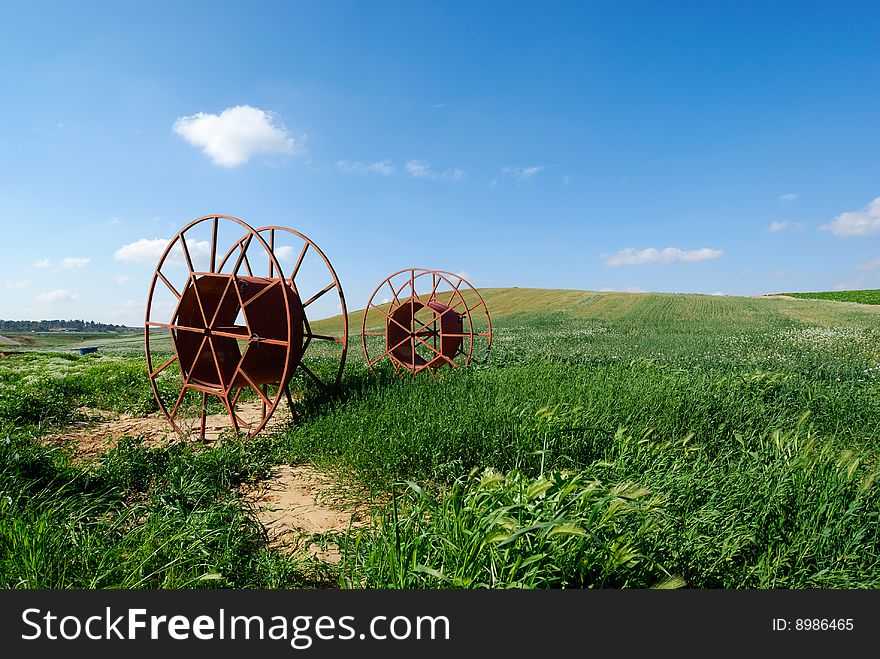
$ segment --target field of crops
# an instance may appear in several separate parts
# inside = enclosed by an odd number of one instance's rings
[[[793,297],[805,299],[820,299],[865,304],[880,305],[880,290],[849,290],[847,291],[813,292],[799,293],[787,293],[783,294]]]
[[[388,368],[373,379],[359,352],[360,317],[352,316],[351,349],[339,397],[324,401],[299,381],[297,419],[286,429],[246,442],[228,438],[207,449],[174,442],[152,448],[133,436],[91,463],[74,462],[66,450],[41,439],[76,420],[82,406],[143,415],[155,410],[141,355],[133,343],[87,355],[29,353],[0,358],[0,587],[356,587],[360,588],[493,587],[878,588],[880,578],[880,308],[818,300],[490,289],[484,291],[496,334],[488,363],[415,380],[396,377]],[[273,465],[310,463],[369,496],[373,514],[366,524],[320,540],[340,546],[338,565],[272,550],[238,486],[266,478]],[[328,334],[342,325],[333,319],[315,325]]]

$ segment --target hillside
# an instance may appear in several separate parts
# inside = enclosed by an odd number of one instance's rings
[[[601,292],[582,290],[525,288],[486,288],[479,290],[494,321],[519,314],[557,312],[577,318],[602,318],[610,320],[630,320],[635,323],[693,319],[703,321],[714,319],[720,322],[726,322],[765,325],[780,317],[813,325],[836,327],[880,321],[880,308],[842,304],[838,301],[829,299],[815,299],[811,300],[686,294]],[[342,316],[337,316],[312,323],[316,330],[325,333],[340,333],[342,325]],[[363,308],[348,313],[350,336],[359,333],[363,322]],[[372,309],[367,322],[368,329],[382,328],[381,314]],[[464,296],[469,305],[475,298],[467,292]],[[380,307],[386,311],[390,305],[386,304]]]

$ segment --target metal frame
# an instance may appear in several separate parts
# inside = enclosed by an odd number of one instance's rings
[[[486,338],[485,360],[491,347],[492,336],[491,319],[486,304],[475,288],[463,278],[450,272],[420,268],[409,268],[394,273],[381,282],[373,292],[365,309],[362,324],[362,347],[369,369],[377,376],[375,366],[388,356],[396,373],[405,370],[413,375],[425,371],[435,374],[440,366],[461,367],[475,361],[474,349],[478,338]],[[372,308],[384,317],[385,330],[381,332],[367,330],[368,315]],[[385,351],[373,358],[367,343],[367,336],[385,336]],[[461,331],[453,333],[443,331],[444,319],[449,314],[456,314],[461,320]],[[473,314],[482,310],[488,328],[486,332],[475,331]],[[374,301],[385,287],[391,292],[387,311]],[[417,285],[418,279],[431,276],[430,293],[418,294]],[[417,319],[416,314],[426,307],[434,313],[427,322]],[[442,340],[461,338],[460,345],[453,351]],[[461,290],[464,285],[464,290],[477,299],[469,307]],[[398,317],[407,315],[404,309],[408,305],[410,309],[409,322]],[[438,288],[444,283],[452,290],[438,292]],[[431,359],[416,355],[418,348],[426,353]],[[403,339],[394,342],[401,332],[405,335]],[[400,298],[409,287],[409,297]],[[408,348],[405,357],[402,353],[401,348]]]
[[[339,384],[347,351],[348,324],[346,318],[343,337],[328,337],[312,333],[305,311],[307,306],[320,296],[336,287],[344,315],[346,308],[341,285],[328,259],[313,242],[301,234],[285,227],[272,226],[255,230],[242,220],[227,215],[206,215],[193,220],[172,238],[160,257],[151,282],[146,306],[144,343],[150,384],[160,409],[178,435],[185,439],[192,435],[181,423],[178,414],[187,391],[201,392],[198,438],[205,439],[208,394],[214,395],[223,403],[237,437],[246,429],[246,436],[251,439],[266,426],[284,394],[292,408],[289,383],[297,367],[301,367],[328,394]],[[303,257],[310,247],[321,256],[333,280],[331,284],[304,304],[300,300],[295,278]],[[333,382],[324,382],[301,361],[312,339],[329,340],[343,344],[340,364]],[[253,311],[249,321],[248,307],[280,285],[283,304],[278,306],[274,325],[281,328],[280,335],[261,337],[253,331]],[[287,231],[305,242],[297,267],[287,278],[274,252],[275,231]],[[207,271],[196,271],[187,243],[187,233],[204,222],[211,222],[210,265]],[[247,366],[246,359],[254,346],[284,347],[283,362],[279,368],[273,363],[270,374],[260,378]],[[180,389],[170,413],[160,394],[157,377],[176,361],[181,371]],[[174,354],[155,369],[150,346],[151,328],[165,328],[169,331]],[[183,290],[179,292],[161,270],[177,245],[189,272]],[[153,300],[157,285],[164,285],[177,301],[170,323],[153,319]],[[249,424],[236,413],[236,405],[243,389],[253,389],[261,401],[260,419]],[[218,230],[221,222],[237,225],[245,233],[225,254],[218,264]],[[245,344],[231,375],[225,375],[221,365],[231,356],[220,351],[215,343],[219,339],[232,339]],[[179,345],[181,332],[200,334],[202,338],[190,363],[183,364]],[[218,316],[231,295],[235,291],[232,301],[243,318],[244,326],[219,326]],[[226,281],[212,314],[203,301],[206,276],[214,280]],[[212,362],[217,377],[213,384],[193,377],[206,349],[210,350],[207,361]],[[253,276],[251,247],[264,251],[268,262],[269,278]],[[180,323],[182,306],[188,312],[196,314],[196,322]],[[259,291],[248,297],[242,295],[242,289],[255,284]],[[230,272],[221,272],[234,254],[236,259]],[[268,386],[275,386],[274,396],[269,394]],[[263,309],[258,316],[265,318],[267,310]],[[190,290],[196,305],[188,298]],[[239,273],[243,265],[247,275]]]

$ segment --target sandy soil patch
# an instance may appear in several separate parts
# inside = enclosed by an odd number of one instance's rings
[[[314,538],[315,535],[347,532],[350,528],[362,525],[368,516],[368,507],[362,504],[354,504],[340,493],[336,482],[326,474],[306,465],[293,466],[283,465],[274,469],[270,478],[243,489],[244,498],[253,508],[257,518],[267,530],[270,548],[289,553],[304,551],[325,562],[336,563],[341,557],[335,544]]]
[[[785,295],[778,295],[773,294],[769,295],[763,295],[751,296],[757,298],[780,299],[788,299],[793,300],[800,299],[793,296]]]
[[[266,530],[270,548],[287,553],[303,553],[329,563],[338,563],[341,554],[331,538],[314,537],[325,534],[344,533],[368,519],[368,506],[355,502],[356,496],[341,487],[339,482],[328,474],[306,465],[295,466],[281,465],[274,468],[270,477],[255,484],[244,485],[239,490],[243,499]],[[45,440],[56,445],[66,445],[73,449],[74,460],[81,464],[93,461],[105,454],[124,436],[143,437],[146,446],[157,446],[181,440],[161,413],[138,417],[89,408],[80,408],[83,419],[74,423],[63,432],[48,436]],[[215,443],[222,432],[230,430],[230,421],[226,414],[206,416],[206,446]],[[286,425],[290,419],[290,411],[280,406],[262,432],[268,433]],[[238,415],[249,422],[261,418],[259,401],[239,404]]]
[[[118,439],[124,436],[143,437],[146,446],[157,446],[181,440],[164,415],[158,412],[142,417],[120,414],[92,408],[79,408],[79,412],[83,418],[73,423],[62,432],[46,436],[48,441],[57,445],[70,444],[73,449],[75,459],[79,462],[91,461],[107,452],[116,445]],[[227,413],[206,415],[205,445],[213,445],[224,431],[231,431],[231,422]],[[258,421],[261,415],[260,401],[238,403],[237,415],[249,423]],[[281,428],[290,421],[290,412],[280,404],[262,432],[267,433]],[[198,436],[197,420],[193,419],[189,424],[193,426],[192,441],[201,441]]]

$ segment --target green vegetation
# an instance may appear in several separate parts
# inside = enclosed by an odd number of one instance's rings
[[[814,292],[788,293],[783,294],[793,297],[805,299],[814,299],[831,300],[863,304],[880,305],[880,290],[850,290],[848,291]]]
[[[228,439],[208,449],[173,444],[151,449],[132,438],[94,465],[72,465],[64,452],[44,446],[34,436],[74,419],[79,404],[142,414],[155,409],[139,354],[10,355],[0,363],[0,501],[0,545],[5,556],[31,555],[27,566],[0,562],[0,587],[191,586],[270,587],[330,582],[346,587],[561,587],[880,588],[880,440],[880,308],[817,300],[489,289],[483,292],[493,316],[494,340],[489,363],[414,379],[396,376],[386,367],[373,379],[360,355],[359,319],[353,315],[349,358],[339,398],[300,397],[296,422],[279,434],[244,443]],[[372,489],[378,502],[371,523],[337,539],[343,551],[340,566],[322,568],[268,551],[234,486],[264,477],[272,464],[305,462],[332,469]],[[328,319],[319,332],[341,327],[340,319]]]
[[[0,332],[39,332],[52,331],[99,332],[127,330],[126,326],[109,324],[80,320],[45,320],[38,321],[22,320],[6,320],[0,319]]]

